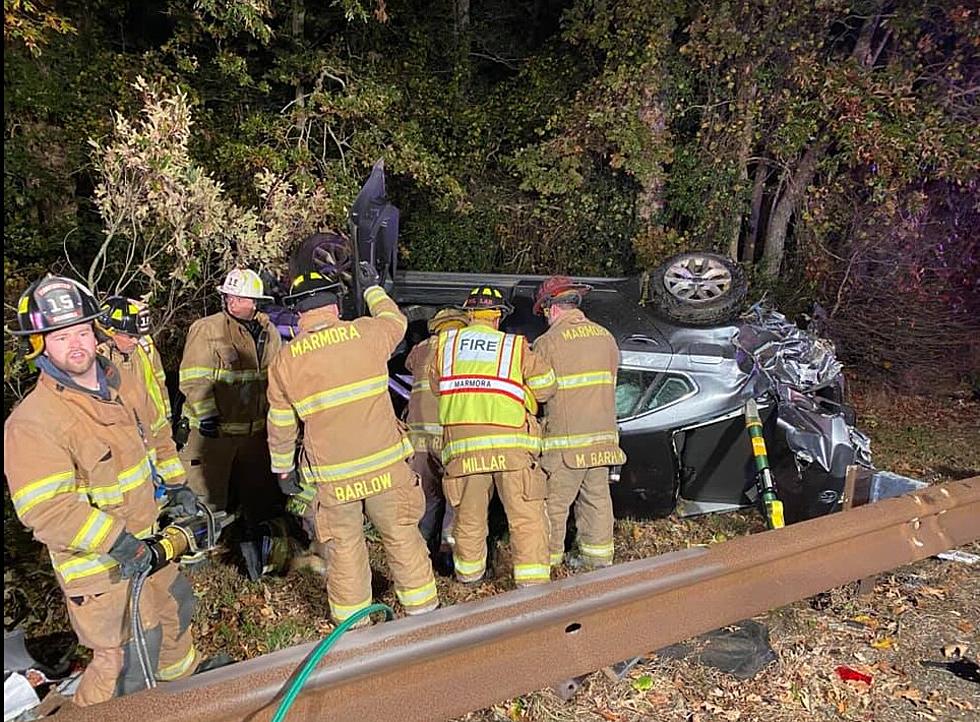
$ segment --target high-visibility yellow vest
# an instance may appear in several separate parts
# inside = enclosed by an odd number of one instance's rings
[[[142,337],[134,350],[134,361],[138,366],[148,393],[157,411],[158,416],[153,425],[155,431],[169,422],[171,411],[168,394],[166,393],[165,378],[159,377],[151,358],[152,341],[147,337]],[[142,344],[147,344],[146,349]]]
[[[489,424],[515,428],[524,426],[526,417],[526,394],[522,372],[523,338],[480,325],[440,333],[437,361],[440,365],[439,395],[439,418],[442,425]]]

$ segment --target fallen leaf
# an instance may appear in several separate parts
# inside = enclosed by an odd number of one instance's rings
[[[946,599],[946,594],[945,590],[927,586],[921,586],[916,591],[922,594],[939,599]]]
[[[799,691],[799,699],[801,704],[808,712],[812,712],[809,694],[804,688]]]
[[[962,711],[973,711],[974,709],[973,705],[970,702],[957,700],[953,698],[948,698],[948,704],[953,707]]]
[[[891,637],[882,637],[884,638],[877,639],[871,642],[871,646],[876,649],[882,650],[886,650],[894,648],[894,642],[895,640]]]
[[[670,701],[670,696],[663,692],[659,691],[648,692],[646,696],[647,701],[653,705],[658,706],[664,705]]]
[[[959,630],[965,633],[972,633],[975,628],[974,624],[968,621],[963,621],[956,624]]]
[[[897,689],[893,694],[894,698],[904,699],[914,703],[922,701],[923,697],[922,692],[915,688],[909,688],[905,689]]]
[[[596,709],[597,713],[606,720],[610,722],[618,722],[622,719],[620,716],[615,714],[608,710]]]
[[[653,679],[651,675],[642,675],[632,681],[632,688],[638,691],[647,691],[653,688]]]
[[[875,630],[878,626],[878,621],[868,615],[858,615],[848,620],[870,628]]]

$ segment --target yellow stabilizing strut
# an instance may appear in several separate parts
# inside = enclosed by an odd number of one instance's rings
[[[763,435],[763,426],[755,399],[751,399],[745,403],[745,418],[746,426],[750,439],[757,472],[757,482],[764,507],[767,525],[771,529],[781,528],[785,526],[783,504],[778,498],[776,487],[770,470],[765,441]]]

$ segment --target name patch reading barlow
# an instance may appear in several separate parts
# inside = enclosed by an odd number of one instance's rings
[[[496,455],[494,456],[483,456],[464,458],[462,461],[463,474],[481,473],[490,472],[503,471],[507,470],[506,459],[504,455]]]
[[[351,325],[323,329],[293,341],[289,345],[292,357],[296,357],[314,350],[360,338],[360,334],[355,326]]]
[[[571,340],[581,338],[606,336],[607,332],[602,328],[598,326],[589,324],[571,327],[562,331],[562,338],[565,340]]]
[[[364,480],[358,480],[345,485],[337,484],[334,488],[334,492],[337,499],[342,502],[347,502],[361,499],[392,488],[392,478],[390,472]]]
[[[610,452],[593,452],[588,455],[588,467],[607,466],[616,466],[625,463],[625,455],[620,452]],[[576,465],[584,468],[586,465],[586,459],[587,455],[583,453],[576,453]]]

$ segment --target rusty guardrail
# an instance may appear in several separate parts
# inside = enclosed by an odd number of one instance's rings
[[[313,674],[289,714],[289,720],[425,720],[446,719],[635,656],[858,579],[937,554],[941,551],[980,539],[980,476],[845,512],[703,548],[683,550],[443,609],[423,617],[401,619],[344,636]],[[65,720],[106,722],[156,720],[192,721],[269,720],[288,680],[314,646],[305,644],[61,716]]]

